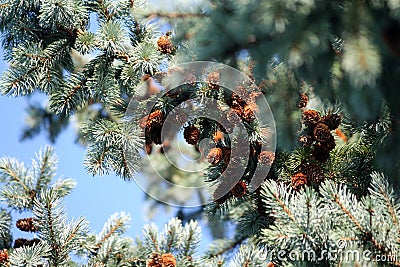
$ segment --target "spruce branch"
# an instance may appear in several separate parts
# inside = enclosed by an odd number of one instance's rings
[[[391,206],[387,206],[385,199],[385,195],[380,192],[380,187],[384,186],[384,180],[375,173],[373,177],[375,185],[370,190],[379,189],[372,194],[370,194],[375,196],[380,195],[381,201],[377,203],[371,202],[366,202],[373,205],[374,210],[387,209],[388,211],[384,213],[380,213],[373,222],[371,217],[370,208],[365,205],[366,200],[358,202],[354,196],[348,192],[346,186],[336,186],[331,182],[327,181],[322,187],[321,194],[325,197],[327,201],[332,201],[330,207],[336,209],[342,213],[346,219],[354,225],[354,233],[363,241],[369,242],[375,250],[387,256],[392,263],[397,266],[400,264],[395,257],[389,257],[391,255],[396,255],[396,251],[392,251],[396,244],[390,240],[386,240],[388,236],[382,233],[382,226],[387,225],[391,218]],[[389,231],[395,232],[395,236],[397,236],[399,227],[398,223],[393,225],[395,227],[388,227]],[[367,216],[363,215],[363,211],[367,212]],[[387,217],[381,217],[387,213]],[[378,183],[382,186],[377,186]]]
[[[22,60],[24,59],[15,54],[15,58],[11,64],[11,68],[4,73],[1,85],[3,95],[14,96],[18,96],[30,94],[35,90],[35,86],[40,80],[43,73],[46,73],[56,66],[60,66],[62,63],[67,63],[66,58],[69,54],[68,46],[69,44],[68,40],[64,39],[64,40],[57,41],[51,44],[41,52],[44,55],[40,59],[34,58],[36,64],[29,66],[20,66],[18,60]],[[32,56],[27,57],[25,54],[26,59],[32,58]],[[19,47],[18,50],[23,50],[23,47]],[[64,67],[70,68],[69,66],[64,64]],[[45,82],[40,84],[45,85]]]
[[[160,244],[161,244],[160,248],[161,250],[166,252],[167,253],[171,253],[174,251],[171,251],[173,247],[177,247],[181,238],[181,236],[183,232],[183,227],[180,220],[177,219],[173,219],[169,221],[165,227],[164,231],[165,235],[160,239]]]
[[[372,201],[378,201],[382,206],[386,206],[390,214],[386,215],[392,219],[394,225],[399,225],[399,221],[398,217],[400,212],[399,211],[400,207],[398,203],[395,202],[394,192],[392,188],[390,187],[388,182],[383,175],[377,172],[373,172],[371,175],[372,179],[369,190]]]
[[[279,207],[286,215],[291,221],[296,223],[296,220],[287,204],[290,203],[290,196],[293,191],[290,188],[278,186],[278,185],[275,181],[267,180],[263,185],[264,190],[261,194],[265,197],[268,197],[268,199],[272,198],[277,205],[274,205],[270,202],[265,202],[266,200],[264,199],[267,209],[271,210],[274,214],[274,208]]]
[[[39,197],[35,201],[33,212],[36,218],[39,235],[51,248],[51,255],[50,260],[52,266],[62,266],[69,261],[69,254],[71,251],[78,250],[85,237],[87,230],[86,228],[87,224],[85,219],[81,218],[74,222],[67,223],[65,209],[61,199],[57,192],[49,188],[41,192]]]
[[[9,249],[11,246],[12,237],[11,232],[11,226],[12,220],[10,212],[6,211],[4,208],[0,208],[0,250],[5,249]]]
[[[263,257],[266,253],[261,249],[256,247],[250,244],[240,245],[239,249],[229,267],[255,267],[264,266],[266,258],[265,260]]]
[[[95,246],[97,250],[103,246],[103,245],[111,236],[116,235],[118,236],[122,234],[126,231],[127,224],[131,219],[129,215],[123,212],[119,213],[116,213],[110,216],[110,217],[104,226],[98,238],[97,237],[98,240]]]
[[[182,251],[182,255],[187,257],[194,254],[196,250],[199,245],[201,238],[201,229],[197,222],[192,220],[184,227],[182,235],[183,235],[183,241],[181,245]]]
[[[39,192],[49,184],[56,174],[57,165],[57,159],[55,155],[54,150],[52,147],[47,146],[41,149],[37,155],[37,161],[33,159],[32,164],[33,174],[36,178],[35,192]]]
[[[160,253],[159,240],[158,229],[156,225],[154,224],[148,224],[143,228],[144,244],[147,249],[148,247],[148,253],[150,253],[153,251],[158,253],[159,251]]]
[[[0,159],[0,182],[5,185],[0,192],[0,196],[1,200],[6,202],[8,206],[12,206],[18,209],[23,210],[28,208],[32,206],[34,197],[35,197],[36,193],[32,185],[32,180],[30,179],[28,170],[25,168],[24,164],[15,159],[11,158],[4,157]]]
[[[52,248],[45,243],[41,242],[30,246],[25,246],[15,249],[10,256],[10,262],[12,266],[25,267],[32,267],[43,266],[49,264],[48,256],[50,258]],[[56,264],[51,266],[57,266]]]

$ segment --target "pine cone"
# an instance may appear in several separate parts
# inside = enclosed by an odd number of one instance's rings
[[[308,127],[313,128],[319,121],[320,123],[321,118],[319,113],[315,110],[307,110],[303,112],[302,119],[303,123]]]
[[[246,103],[238,94],[234,93],[232,93],[231,97],[227,100],[227,104],[232,108],[241,108],[245,106],[246,104]]]
[[[185,76],[184,81],[184,83],[187,84],[192,85],[190,86],[195,86],[196,84],[197,79],[195,75],[193,73],[189,73]]]
[[[41,241],[39,239],[35,238],[31,240],[28,240],[24,238],[19,238],[14,241],[14,245],[13,248],[15,249],[23,246],[27,246],[29,247],[35,245],[33,244],[37,244]]]
[[[246,183],[243,181],[239,181],[231,191],[231,192],[235,197],[239,198],[244,196],[245,194],[246,196],[247,190],[248,188]]]
[[[310,135],[303,135],[299,137],[299,142],[303,144],[301,145],[308,147],[312,145],[313,141],[314,141],[312,136]]]
[[[157,41],[158,50],[162,53],[165,54],[173,54],[174,50],[172,44],[172,43],[169,36],[165,35],[162,35]]]
[[[207,79],[207,85],[210,89],[215,90],[219,89],[220,86],[218,85],[220,77],[220,74],[217,72],[212,72],[208,74]]]
[[[25,219],[21,219],[17,220],[16,225],[16,227],[22,231],[29,232],[36,232],[37,230],[38,229],[34,226],[33,219],[34,218],[23,218]]]
[[[161,110],[155,110],[149,115],[147,120],[146,122],[146,126],[152,127],[153,126],[162,126],[162,125],[164,121],[164,116]]]
[[[240,116],[241,118],[241,112],[242,114],[241,108],[236,109],[234,108],[233,108],[229,110],[227,114],[227,118],[228,122],[230,122],[233,126],[237,126],[241,121]]]
[[[19,238],[15,240],[14,243],[13,249],[14,247],[14,249],[24,246],[28,241],[28,240],[24,238]]]
[[[7,249],[2,249],[4,250],[0,250],[0,264],[6,264],[8,261],[8,257],[9,255]]]
[[[334,137],[331,135],[329,139],[325,142],[319,144],[319,146],[320,146],[325,149],[329,151],[332,151],[335,147],[336,145]]]
[[[221,131],[217,130],[213,135],[213,139],[215,143],[219,142],[220,141],[224,138],[224,135]]]
[[[152,149],[153,149],[152,143],[148,144],[145,144],[145,146],[146,154],[149,155],[152,153]]]
[[[162,267],[176,267],[176,260],[174,256],[172,254],[168,253],[166,254],[164,254],[161,256],[162,260]]]
[[[322,117],[322,122],[328,126],[330,130],[334,130],[338,128],[341,122],[341,116],[337,114],[328,114]]]
[[[235,89],[235,92],[243,99],[248,99],[249,97],[249,91],[247,87],[246,89],[246,87],[242,85],[238,85]]]
[[[219,163],[223,157],[222,150],[221,148],[212,148],[209,153],[207,157],[209,163],[212,163],[210,164],[215,165]]]
[[[188,118],[188,115],[185,113],[181,111],[179,111],[174,113],[174,123],[175,121],[178,125],[182,125],[187,122]]]
[[[258,162],[262,165],[269,166],[271,166],[271,165],[275,159],[275,153],[271,151],[263,151],[259,154],[258,158]]]
[[[304,174],[300,172],[299,173],[295,173],[291,178],[292,181],[291,182],[292,185],[295,190],[299,190],[301,188],[305,185],[309,185],[308,184],[307,176]]]
[[[152,253],[152,254],[150,258],[147,262],[147,267],[162,267],[162,257],[157,253]]]
[[[199,129],[193,125],[191,125],[184,128],[184,133],[183,131],[184,138],[188,144],[195,145],[196,145],[199,139],[200,133]]]
[[[324,162],[328,160],[329,158],[329,150],[325,149],[321,144],[316,144],[313,149],[312,154],[315,159],[316,160],[320,162]]]
[[[324,181],[325,180],[325,176],[321,168],[316,164],[305,163],[300,166],[300,172],[305,174],[308,180],[313,183],[318,185]]]
[[[146,127],[149,116],[147,115],[145,116],[139,120],[139,126],[143,129]]]
[[[301,95],[300,93],[300,98],[297,105],[298,108],[303,108],[307,106],[308,102],[308,98],[306,94],[302,93]]]
[[[253,121],[255,118],[254,109],[253,109],[254,107],[253,106],[249,104],[250,105],[245,105],[243,109],[242,116],[243,119],[249,122]]]
[[[313,131],[313,136],[315,141],[320,142],[325,142],[330,138],[332,137],[329,127],[326,124],[322,123],[317,123]]]
[[[225,165],[229,165],[228,164],[230,160],[231,153],[231,149],[228,147],[223,147],[221,148],[222,152],[222,158],[224,162]]]
[[[145,129],[145,136],[146,144],[150,144],[154,142],[154,143],[159,145],[162,143],[161,136],[162,126],[158,125],[154,126],[147,126]]]

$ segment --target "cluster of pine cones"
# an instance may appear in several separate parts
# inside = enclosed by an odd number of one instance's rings
[[[16,221],[16,227],[20,230],[26,232],[37,232],[37,230],[38,230],[34,224],[34,219],[32,218],[23,218]],[[12,247],[16,248],[24,246],[32,246],[40,242],[40,240],[36,238],[30,240],[23,238],[19,238],[14,241],[14,246]]]
[[[248,181],[240,180],[234,184],[230,181],[226,168],[230,161],[237,162],[249,159],[243,159],[238,155],[231,155],[231,147],[227,146],[223,141],[226,135],[232,132],[235,127],[240,123],[244,122],[251,123],[255,121],[255,113],[258,108],[254,100],[259,94],[253,93],[253,94],[242,95],[241,92],[245,94],[245,88],[235,93],[230,94],[226,102],[230,109],[226,114],[226,118],[222,118],[223,122],[211,136],[216,146],[210,150],[207,156],[208,162],[212,165],[216,165],[220,164],[224,173],[222,177],[221,182],[214,193],[214,201],[218,204],[222,204],[231,196],[238,198],[245,196],[248,192]],[[250,150],[250,156],[258,158],[258,165],[270,167],[275,158],[275,153],[271,151],[261,151],[262,144],[258,143],[247,143],[245,144],[237,144],[240,146],[247,146]],[[200,122],[199,127],[194,124],[190,124],[185,127],[183,132],[184,138],[188,144],[198,146],[202,128]],[[217,72],[212,72],[207,77],[207,85],[210,90],[220,89],[217,84],[219,80],[219,76]]]
[[[299,140],[304,146],[311,146],[314,159],[320,162],[325,162],[329,157],[330,151],[334,149],[336,145],[335,140],[331,132],[332,131],[338,128],[341,122],[341,116],[337,114],[330,113],[322,117],[317,111],[313,110],[307,110],[303,112],[302,120],[306,128],[306,134],[301,136]]]
[[[303,110],[302,121],[306,128],[303,135],[300,136],[299,140],[304,146],[308,147],[312,147],[312,154],[315,160],[321,162],[325,162],[329,157],[329,153],[334,149],[336,145],[335,140],[331,132],[339,127],[342,118],[339,114],[329,113],[323,116],[316,110],[308,109],[310,110]],[[298,107],[304,109],[308,102],[308,97],[304,94],[300,94],[300,100],[298,103]]]
[[[174,256],[172,254],[168,253],[160,255],[159,253],[153,253],[150,258],[147,262],[147,267],[176,267],[176,260]]]
[[[331,132],[339,127],[342,118],[339,114],[329,113],[323,116],[318,111],[310,109],[306,110],[305,108],[308,102],[308,97],[304,94],[300,94],[300,100],[297,106],[303,109],[302,119],[305,129],[299,140],[303,146],[311,148],[312,158],[300,164],[296,171],[292,176],[292,185],[295,190],[298,190],[305,185],[318,185],[325,180],[325,176],[321,168],[316,162],[322,163],[328,161],[330,152],[334,149],[336,145],[334,137]]]

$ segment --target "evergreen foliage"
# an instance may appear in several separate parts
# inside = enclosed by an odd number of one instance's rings
[[[359,1],[260,1],[197,1],[186,7],[184,1],[172,9],[150,8],[142,1],[106,0],[16,1],[0,3],[0,26],[3,36],[4,55],[10,64],[0,83],[2,94],[8,96],[28,96],[40,91],[49,98],[46,106],[32,104],[22,138],[31,138],[44,129],[52,142],[73,118],[79,125],[78,141],[88,147],[85,162],[86,170],[93,175],[114,171],[124,179],[129,179],[139,170],[149,178],[148,191],[152,196],[164,193],[151,207],[170,201],[184,205],[194,195],[204,201],[204,196],[195,191],[182,196],[167,183],[189,186],[202,182],[215,187],[213,196],[202,209],[190,213],[177,212],[184,222],[173,218],[161,232],[152,224],[144,227],[142,239],[134,240],[124,235],[130,217],[123,212],[112,215],[100,234],[91,234],[86,219],[68,220],[61,200],[76,186],[71,179],[54,181],[56,159],[52,149],[48,147],[40,151],[30,168],[13,158],[0,158],[0,198],[4,205],[0,212],[0,265],[23,266],[144,266],[148,267],[201,266],[399,266],[399,205],[397,198],[400,147],[398,91],[400,72],[399,61],[400,3],[391,0]],[[185,84],[168,91],[160,90],[167,66],[194,59],[220,61],[237,68],[247,75],[248,83],[243,83],[241,93],[234,94],[220,84],[218,70],[207,73],[207,81],[200,82],[189,74]],[[203,153],[200,143],[209,139],[213,147],[203,159],[210,163],[204,176],[186,172],[168,164],[166,154],[177,156],[181,137],[167,132],[163,141],[161,135],[166,116],[173,114],[175,124],[183,127],[183,139],[191,146],[183,153],[193,159]],[[12,247],[10,210],[31,211],[38,238],[31,240],[15,239]],[[267,98],[276,121],[277,149],[262,147],[270,144],[259,120],[255,119],[259,106],[253,99],[262,94]],[[206,105],[211,97],[217,104],[210,114],[231,110],[225,119],[233,124],[225,129],[220,123],[203,117],[193,118],[189,115],[196,112],[196,106],[186,105],[184,114],[172,113],[182,102],[195,98],[197,106]],[[215,240],[201,257],[196,252],[200,238],[200,227],[193,219],[207,218]],[[243,172],[234,187],[224,190],[233,174],[225,171],[230,161]],[[154,27],[153,19],[168,23],[174,30],[161,36]],[[257,177],[256,168],[265,166],[271,169],[266,177]],[[86,263],[72,263],[70,253],[82,256]],[[123,118],[127,110],[140,125]],[[261,188],[251,188],[254,179],[263,181]],[[140,145],[144,143],[148,157],[141,157]],[[240,157],[230,155],[233,147],[239,147]],[[166,180],[161,184],[155,177],[158,171]],[[149,168],[149,162],[156,162],[157,168]]]

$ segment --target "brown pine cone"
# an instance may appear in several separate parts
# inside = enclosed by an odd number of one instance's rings
[[[303,135],[299,137],[299,142],[304,146],[308,147],[312,145],[313,141],[314,141],[312,136],[310,135]]]
[[[162,35],[157,41],[158,51],[159,51],[164,54],[173,54],[174,51],[172,43],[169,36],[165,35]]]
[[[179,125],[182,125],[187,122],[188,118],[188,115],[185,113],[181,111],[179,111],[174,113],[174,118],[173,116],[174,122],[175,122]]]
[[[210,89],[215,90],[219,89],[220,86],[218,85],[220,77],[220,74],[217,72],[212,72],[208,74],[207,79],[207,85]]]
[[[319,122],[320,122],[321,118],[319,113],[315,110],[307,110],[303,112],[302,116],[302,120],[305,126],[312,128]]]
[[[217,164],[221,161],[223,157],[222,150],[221,148],[212,148],[209,153],[207,157],[209,163],[213,164],[211,165],[215,165]]]
[[[146,122],[146,126],[161,126],[163,124],[164,120],[164,116],[161,110],[155,110],[149,115],[147,120]]]
[[[243,197],[245,194],[246,196],[247,190],[248,188],[246,183],[243,181],[239,181],[231,191],[232,195],[238,198]]]
[[[162,267],[176,267],[176,261],[175,257],[171,254],[170,253],[166,253],[161,256],[162,260]]]
[[[14,245],[13,248],[15,249],[20,247],[25,246],[25,245],[28,241],[27,239],[23,238],[19,238],[14,241]]]
[[[240,116],[241,118],[242,113],[242,109],[240,107],[238,108],[233,108],[229,110],[227,114],[227,118],[228,122],[230,122],[233,126],[237,126],[241,121]]]
[[[253,121],[255,118],[254,110],[254,106],[253,106],[249,104],[250,105],[245,105],[243,109],[242,116],[243,119],[249,122]]]
[[[148,117],[146,121],[145,130],[145,135],[146,143],[151,144],[149,143],[161,144],[161,134],[162,128],[164,121],[164,115],[161,110],[154,110]]]
[[[295,190],[300,190],[304,185],[308,185],[308,180],[306,175],[300,172],[299,173],[295,173],[291,178],[292,181],[291,182],[292,185]]]
[[[326,142],[330,137],[331,139],[332,135],[329,128],[326,124],[322,123],[317,123],[313,131],[313,136],[315,141],[320,142]]]
[[[224,138],[224,135],[221,131],[217,130],[213,135],[213,139],[215,143],[219,142],[220,141]]]
[[[302,93],[301,95],[300,93],[300,98],[297,105],[298,108],[303,108],[307,106],[308,102],[308,98],[306,94]]]
[[[25,219],[21,219],[17,220],[16,225],[16,227],[22,231],[29,232],[36,232],[37,230],[38,229],[34,226],[33,219],[34,218],[23,218]]]
[[[154,142],[155,144],[159,144],[158,145],[162,143],[161,136],[162,126],[158,125],[154,125],[156,126],[147,126],[145,129],[145,136],[146,144],[150,144]]]
[[[145,116],[139,120],[139,126],[143,129],[146,127],[149,116],[147,115]]]
[[[332,151],[335,147],[336,145],[335,140],[332,134],[329,139],[325,142],[319,144],[319,146],[320,146],[325,149],[329,151]]]
[[[263,151],[259,154],[258,158],[258,162],[262,165],[269,166],[271,166],[271,165],[275,159],[275,153],[271,151]]]
[[[232,108],[236,108],[240,107],[241,108],[245,106],[246,104],[246,103],[238,94],[234,93],[232,93],[231,97],[228,99],[227,104]]]
[[[341,116],[337,114],[328,114],[322,117],[322,122],[328,126],[330,130],[334,130],[338,128],[341,122]]]
[[[229,165],[228,164],[230,160],[231,150],[229,147],[223,147],[221,148],[222,152],[222,160],[223,160],[225,165]]]
[[[246,87],[242,85],[238,85],[235,89],[235,91],[240,97],[244,99],[248,99],[249,97],[249,91],[247,87],[246,89]]]
[[[184,128],[184,133],[183,131],[184,138],[188,144],[195,145],[196,145],[199,139],[200,133],[199,129],[195,126],[193,125],[189,125]]]
[[[316,164],[304,163],[306,164],[302,164],[299,168],[300,171],[305,174],[308,180],[313,183],[318,185],[324,181],[325,180],[325,176],[321,168]]]
[[[28,240],[24,238],[19,238],[14,241],[14,245],[13,248],[15,249],[23,246],[27,246],[29,247],[35,245],[33,244],[37,244],[41,241],[39,239],[35,238],[31,240]]]
[[[153,148],[152,143],[148,144],[145,144],[145,146],[146,154],[149,155],[152,153]]]
[[[7,249],[2,249],[4,250],[0,250],[0,264],[6,264],[8,261],[8,257],[9,255]]]
[[[147,262],[147,267],[162,267],[162,257],[157,253],[152,253],[151,257],[150,258]]]
[[[313,148],[312,154],[315,159],[316,160],[320,162],[324,162],[328,160],[329,158],[329,150],[325,149],[321,144],[315,144]]]

